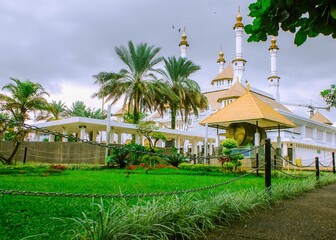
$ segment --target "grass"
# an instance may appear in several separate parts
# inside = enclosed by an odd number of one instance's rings
[[[134,234],[152,234],[163,234],[152,239],[175,237],[175,233],[180,233],[179,237],[198,236],[207,228],[211,228],[217,222],[226,221],[239,216],[244,212],[251,210],[251,204],[255,207],[261,206],[265,203],[261,199],[256,197],[264,191],[264,178],[250,175],[236,182],[214,189],[186,195],[159,197],[154,199],[106,200],[102,202],[98,199],[55,197],[21,196],[13,196],[5,195],[0,197],[0,226],[0,239],[21,239],[28,236],[34,236],[30,239],[68,239],[76,233],[88,234],[93,229],[101,229],[102,225],[106,231],[115,235],[129,232],[124,229],[125,225]],[[127,171],[103,170],[88,171],[82,170],[67,170],[61,173],[52,173],[47,176],[43,175],[46,168],[36,169],[32,168],[21,173],[14,169],[11,174],[8,170],[4,175],[0,169],[0,189],[7,189],[54,192],[83,193],[138,193],[161,192],[197,188],[223,182],[237,176],[228,174],[182,171],[174,169],[163,169],[150,171],[147,175],[144,170],[136,170],[126,177]],[[301,189],[305,189],[301,184],[302,180],[292,180],[281,178],[276,178],[272,180],[274,186],[286,186],[289,182],[299,184]],[[297,190],[292,193],[288,190],[274,190],[274,199],[282,199],[285,192],[289,192],[287,197],[296,196]],[[220,209],[226,209],[226,212],[218,213]],[[187,227],[185,223],[191,224],[194,228]],[[238,194],[238,199],[234,200],[234,194]],[[229,202],[236,202],[235,206],[230,205]],[[234,213],[234,209],[239,210],[238,215]],[[105,235],[98,231],[93,234]],[[253,203],[247,204],[246,201],[250,202],[254,199]],[[84,238],[91,238],[87,234]],[[175,224],[169,225],[169,221]],[[135,220],[130,222],[129,218]],[[87,231],[82,230],[86,227]],[[82,215],[83,211],[86,215]]]

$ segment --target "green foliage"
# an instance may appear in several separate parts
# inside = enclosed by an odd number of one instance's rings
[[[41,84],[35,83],[29,80],[23,81],[13,78],[9,79],[13,82],[3,86],[2,89],[8,91],[8,94],[0,93],[0,101],[1,105],[0,110],[6,113],[10,113],[9,117],[16,121],[21,123],[25,123],[25,121],[30,119],[30,113],[47,109],[48,103],[44,96],[50,96],[44,89]],[[1,157],[0,160],[3,164],[7,164],[9,165],[13,164],[13,158],[19,147],[19,146],[23,141],[28,132],[28,130],[21,126],[14,126],[17,127],[14,135],[10,136],[6,136],[14,143],[10,154],[8,158]],[[0,140],[2,140],[5,132],[8,130],[8,126],[1,121],[0,128]]]
[[[171,112],[171,128],[175,130],[176,124],[176,115],[179,110],[182,118],[186,124],[187,123],[189,114],[192,112],[197,116],[198,116],[199,109],[203,109],[207,108],[207,99],[201,92],[201,90],[197,82],[189,78],[191,75],[201,69],[199,68],[201,67],[186,58],[181,58],[169,57],[168,59],[164,59],[165,65],[165,70],[164,74],[166,87],[163,98],[161,103],[162,109],[165,109],[165,105],[168,104]]]
[[[194,164],[182,163],[179,165],[179,169],[184,170],[196,171],[207,172],[218,172],[222,171],[223,168],[220,166],[212,165],[198,164]]]
[[[336,107],[336,86],[335,84],[331,84],[330,87],[330,89],[326,89],[321,92],[320,93],[320,94],[330,109],[330,107]]]
[[[165,239],[166,234],[170,234],[167,239],[182,239],[179,234],[183,233],[192,237],[198,227],[204,232],[224,222],[243,217],[252,211],[268,207],[270,203],[285,198],[291,198],[316,187],[316,182],[311,178],[307,180],[297,179],[272,179],[272,198],[270,199],[264,190],[264,178],[249,176],[236,182],[208,191],[201,191],[196,194],[150,198],[119,200],[115,199],[111,204],[104,200],[104,206],[101,211],[97,204],[92,207],[92,201],[101,205],[100,199],[57,197],[32,197],[16,195],[3,195],[0,199],[0,226],[0,238],[5,240],[26,238],[33,235],[32,239],[40,240],[47,239],[72,239],[76,234],[78,239],[94,239],[93,236],[102,236],[110,230],[117,236],[121,236],[125,231],[143,239],[149,236],[153,239]],[[224,174],[218,176],[186,175],[196,173],[177,169],[168,169],[152,170],[158,174],[162,171],[166,175],[146,174],[136,174],[125,177],[126,170],[107,169],[96,171],[85,171],[85,165],[77,165],[83,167],[80,171],[69,171],[71,165],[66,165],[67,169],[65,174],[48,177],[21,175],[16,176],[10,175],[1,176],[1,189],[12,189],[32,191],[82,193],[91,194],[124,193],[148,193],[197,188],[201,186],[207,186],[231,180],[238,175]],[[336,181],[336,177],[329,174],[322,175],[319,183],[323,185]],[[69,218],[84,221],[83,224],[89,224],[92,228],[86,228]],[[6,167],[26,167],[27,165],[5,166]],[[87,236],[91,233],[95,233],[96,235]],[[46,164],[46,169],[51,165]],[[110,228],[115,223],[115,228]],[[161,229],[159,226],[166,226]],[[180,232],[178,228],[183,228]],[[180,175],[181,170],[184,174]],[[129,230],[124,226],[128,226]]]
[[[148,166],[154,166],[158,164],[164,164],[166,161],[162,158],[158,156],[155,156],[146,154],[141,157],[141,163],[143,163]]]
[[[156,57],[161,49],[144,43],[136,45],[130,40],[127,48],[123,46],[115,47],[115,52],[123,63],[124,67],[119,72],[105,73],[107,72],[99,73],[96,77],[97,79],[95,83],[100,85],[100,90],[93,96],[103,97],[112,104],[116,103],[119,99],[123,98],[124,102],[123,106],[130,112],[133,114],[133,123],[136,124],[140,122],[140,113],[149,110],[157,110],[158,101],[161,97],[160,93],[163,91],[164,87],[162,82],[158,81],[155,73],[161,72],[161,69],[156,69],[157,65],[164,59],[161,57]]]
[[[69,108],[67,106],[64,115],[74,117],[84,117],[98,119],[105,119],[107,116],[107,114],[105,110],[98,109],[87,107],[83,101],[77,101],[73,103],[72,104]]]
[[[238,144],[236,140],[228,138],[220,144],[223,146],[223,152],[225,159],[226,159],[230,162],[224,164],[228,170],[237,171],[238,169],[242,164],[239,160],[244,159],[244,155],[239,153],[240,152],[233,152],[233,148],[234,149],[238,147]],[[231,166],[232,165],[235,167],[231,168]]]
[[[112,154],[107,157],[106,162],[108,165],[112,165],[112,166],[116,165],[119,168],[125,168],[128,164],[137,165],[141,162],[140,161],[141,156],[145,153],[145,148],[141,145],[131,142],[130,144],[126,144],[121,148],[112,148],[111,150]]]
[[[255,2],[250,4],[249,7],[250,12],[248,16],[254,18],[253,23],[245,27],[246,33],[251,35],[248,39],[249,42],[256,41],[266,41],[268,35],[278,36],[279,28],[280,26],[283,31],[289,31],[292,33],[296,33],[294,43],[298,46],[302,45],[308,37],[315,37],[321,34],[326,35],[330,35],[334,38],[336,38],[336,4],[328,0],[305,1],[287,0],[256,0]]]
[[[181,154],[177,153],[173,153],[175,154],[170,155],[165,158],[166,162],[174,167],[177,167],[182,163],[186,162],[186,158]]]

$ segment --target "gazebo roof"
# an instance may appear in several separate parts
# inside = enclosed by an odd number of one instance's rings
[[[226,128],[232,123],[246,122],[257,125],[264,129],[291,128],[297,126],[291,121],[265,103],[252,93],[249,90],[247,93],[236,100],[232,103],[200,122],[201,125],[205,125],[207,122],[210,127]]]

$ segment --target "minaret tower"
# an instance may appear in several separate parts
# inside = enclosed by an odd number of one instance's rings
[[[271,75],[272,76],[268,77],[268,82],[271,94],[273,95],[276,101],[280,101],[279,86],[279,82],[280,78],[281,77],[277,76],[277,69],[276,65],[277,57],[277,53],[279,49],[277,45],[276,44],[276,40],[274,36],[271,41],[271,45],[269,49],[269,50],[271,57]]]
[[[243,73],[245,70],[245,66],[246,60],[243,59],[242,48],[242,35],[244,30],[244,26],[242,22],[242,17],[240,13],[240,8],[239,6],[238,13],[236,18],[236,22],[233,28],[235,32],[236,40],[236,58],[232,61],[234,73],[233,82],[233,84],[238,81],[241,82],[242,80]]]
[[[222,48],[221,48],[219,53],[219,57],[217,61],[217,62],[219,66],[219,73],[220,73],[224,70],[224,66],[226,62],[224,58],[224,54],[222,50]]]
[[[182,38],[180,44],[179,44],[181,56],[182,58],[186,58],[187,56],[187,47],[189,47],[189,45],[187,41],[187,37],[185,32],[185,28],[182,34]]]

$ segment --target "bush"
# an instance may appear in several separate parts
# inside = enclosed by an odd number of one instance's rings
[[[144,164],[144,166],[154,166],[158,164],[163,164],[167,162],[162,158],[158,156],[154,155],[154,156],[147,154],[142,156],[140,161],[141,161],[142,164]]]
[[[186,162],[186,158],[181,154],[175,153],[174,154],[167,156],[166,161],[168,163],[174,167],[177,167],[182,163]]]

